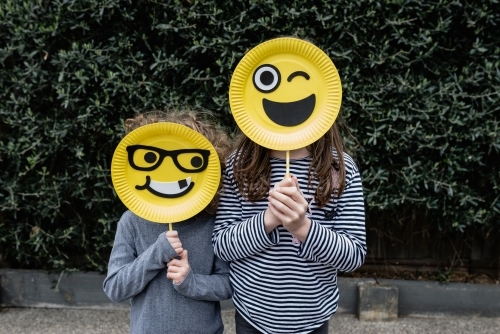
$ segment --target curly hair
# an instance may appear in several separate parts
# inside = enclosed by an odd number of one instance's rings
[[[133,118],[125,120],[125,126],[126,134],[144,125],[162,122],[169,122],[184,125],[196,131],[204,136],[213,146],[218,155],[221,168],[222,171],[225,166],[226,159],[232,148],[231,142],[229,137],[223,129],[216,125],[217,124],[215,116],[211,112],[205,111],[196,111],[189,109],[183,109],[181,110],[155,111],[139,114]],[[210,203],[204,210],[211,214],[215,213],[217,208],[222,187],[222,179],[216,194]]]

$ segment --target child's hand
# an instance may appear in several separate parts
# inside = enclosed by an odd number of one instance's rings
[[[269,208],[265,211],[264,218],[264,224],[266,232],[268,235],[275,228],[281,225],[282,225],[282,223],[272,212]]]
[[[166,238],[174,249],[177,254],[180,255],[182,254],[183,250],[182,243],[181,243],[179,238],[178,237],[178,232],[176,231],[167,231],[166,234]]]
[[[269,204],[269,208],[265,211],[264,219],[264,223],[266,231],[268,234],[275,228],[281,225],[282,225],[282,221],[276,216],[270,208],[271,204]],[[290,178],[286,178],[274,185],[274,189],[281,187],[294,186],[293,182]],[[274,190],[270,190],[270,194],[272,191]]]
[[[310,228],[311,221],[306,216],[308,205],[300,190],[297,178],[295,176],[291,178],[286,178],[278,183],[273,190],[270,191],[269,196],[269,209],[282,223],[284,227],[301,241],[305,241],[308,232]]]
[[[187,250],[183,250],[180,255],[180,259],[173,259],[167,263],[167,273],[166,277],[172,280],[176,285],[181,284],[187,275],[190,269],[188,258],[188,254]]]

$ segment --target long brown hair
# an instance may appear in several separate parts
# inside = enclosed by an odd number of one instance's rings
[[[339,115],[338,119],[326,133],[314,143],[307,147],[311,154],[312,160],[309,170],[308,185],[315,179],[320,181],[318,187],[315,192],[315,201],[321,207],[325,206],[328,202],[333,194],[338,197],[342,195],[345,187],[346,172],[343,154],[347,150],[337,123],[342,122]],[[270,150],[255,143],[241,133],[236,143],[235,160],[233,173],[240,192],[249,201],[254,202],[265,197],[270,188]],[[337,152],[336,156],[332,155],[332,151]]]
[[[161,122],[169,122],[184,125],[202,134],[213,146],[219,158],[221,170],[224,170],[226,159],[232,148],[231,142],[228,136],[223,129],[219,128],[214,115],[208,111],[194,111],[190,109],[183,109],[179,110],[173,109],[168,111],[153,111],[141,114],[125,121],[125,129],[127,133],[132,131],[144,125]],[[220,182],[217,193],[209,204],[204,210],[209,213],[215,213],[217,208],[222,187],[222,182]]]

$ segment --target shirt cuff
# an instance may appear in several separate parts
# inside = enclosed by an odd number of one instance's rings
[[[297,252],[297,255],[301,257],[311,259],[311,260],[315,259],[313,247],[314,241],[317,238],[313,237],[318,234],[319,224],[317,223],[313,220],[311,220],[311,225],[305,240],[300,246]]]
[[[177,291],[182,294],[184,294],[188,291],[190,286],[191,286],[194,279],[194,274],[191,269],[191,267],[189,267],[189,270],[186,276],[182,282],[178,284],[172,282],[175,289]]]
[[[265,211],[264,211],[255,217],[258,223],[258,227],[259,231],[258,235],[261,239],[263,242],[264,246],[271,246],[279,243],[280,238],[279,237],[279,233],[278,228],[274,228],[269,234],[267,234],[265,228],[264,219]]]
[[[178,256],[171,244],[167,240],[165,232],[162,232],[159,236],[157,240],[157,244],[160,249],[163,259],[163,263],[167,263],[172,259]]]

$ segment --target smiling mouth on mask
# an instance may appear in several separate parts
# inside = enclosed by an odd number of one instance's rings
[[[167,198],[175,198],[180,197],[188,193],[194,186],[194,182],[192,182],[191,177],[177,181],[171,182],[159,182],[151,180],[150,176],[146,176],[146,180],[145,184],[141,186],[136,184],[135,188],[138,190],[147,190],[153,194],[160,197]]]
[[[279,102],[263,99],[263,108],[267,116],[275,123],[282,126],[296,126],[306,121],[311,115],[314,110],[316,103],[316,98],[315,93],[303,99],[292,102]]]

